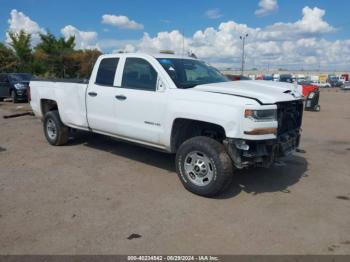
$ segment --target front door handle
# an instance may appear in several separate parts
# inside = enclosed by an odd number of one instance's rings
[[[115,98],[122,101],[127,99],[127,97],[123,95],[116,95]]]
[[[97,93],[95,92],[88,92],[88,95],[92,97],[96,97],[97,95]]]

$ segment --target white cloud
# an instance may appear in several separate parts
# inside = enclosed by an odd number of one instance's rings
[[[31,34],[32,38],[32,43],[34,44],[38,43],[38,42],[40,38],[39,34],[41,33],[45,33],[45,30],[38,25],[38,23],[32,20],[27,16],[23,13],[18,11],[14,8],[10,13],[10,19],[8,20],[9,26],[8,31],[15,32],[13,33],[18,33],[22,30],[29,34]],[[6,38],[7,36],[6,42],[10,42],[9,36],[7,32],[6,34]]]
[[[155,38],[150,37],[148,33],[144,33],[143,37],[137,45],[136,49],[145,52],[153,53],[157,53],[161,50],[173,50],[179,54],[184,50],[188,50],[190,46],[190,40],[186,38],[183,38],[182,34],[177,30],[169,32],[159,32]]]
[[[159,32],[153,37],[146,33],[139,41],[129,44],[126,49],[137,51],[156,53],[163,49],[169,49],[173,50],[178,54],[186,53],[190,50],[194,52],[200,59],[203,59],[215,65],[235,67],[239,66],[241,58],[241,51],[242,43],[239,37],[242,33],[249,33],[246,44],[247,64],[248,67],[262,67],[268,64],[272,67],[280,67],[299,68],[307,66],[317,68],[319,64],[333,66],[346,67],[350,58],[350,40],[334,41],[328,41],[321,38],[322,34],[330,33],[336,30],[324,20],[325,11],[318,8],[304,7],[302,13],[302,18],[292,23],[278,23],[262,28],[255,28],[232,21],[221,23],[217,28],[211,27],[196,32],[191,36],[184,37],[178,30],[166,32]]]
[[[97,39],[98,35],[96,32],[90,31],[81,31],[79,30],[75,27],[71,25],[68,25],[61,29],[62,36],[63,35],[66,39],[71,36],[75,36],[75,41],[77,50],[78,49],[92,49],[96,48],[99,49],[99,47],[97,44]]]
[[[283,67],[300,69],[302,67],[318,68],[320,64],[321,68],[336,69],[347,69],[350,59],[350,39],[331,41],[323,39],[324,35],[334,32],[335,28],[324,20],[326,11],[316,7],[312,8],[306,6],[302,10],[301,19],[288,23],[279,22],[262,28],[258,27],[252,27],[232,21],[223,22],[217,27],[210,27],[199,30],[190,35],[184,37],[179,30],[175,30],[167,32],[160,32],[153,36],[145,32],[141,39],[128,40],[116,39],[103,39],[99,40],[96,32],[81,31],[72,25],[68,25],[61,29],[62,35],[66,38],[73,35],[76,37],[76,48],[99,48],[103,50],[116,52],[122,50],[129,52],[142,51],[146,52],[157,53],[161,50],[166,49],[174,50],[178,55],[190,51],[194,52],[198,57],[222,68],[229,67],[235,68],[239,66],[241,59],[241,49],[242,43],[239,37],[242,33],[249,33],[246,44],[247,67],[266,67],[268,63],[271,68]],[[31,34],[35,45],[39,40],[39,33],[45,33],[44,29],[36,22],[21,12],[12,9],[9,21],[9,30],[18,32],[22,29]],[[129,23],[122,23],[114,21],[115,26],[125,25]],[[124,20],[129,21],[134,29],[136,21]],[[110,19],[110,23],[116,19]]]
[[[205,14],[208,17],[206,18],[213,19],[217,19],[222,17],[223,15],[221,13],[220,9],[216,8],[215,9],[211,9],[206,11]]]
[[[316,7],[313,9],[307,6],[302,9],[303,14],[303,18],[295,23],[297,28],[305,32],[318,33],[327,33],[335,30],[334,29],[334,28],[330,26],[327,22],[323,20],[323,18],[325,14],[325,10],[320,9]]]
[[[259,38],[267,40],[277,40],[294,39],[304,37],[312,37],[317,36],[335,31],[335,28],[328,24],[323,18],[325,14],[325,10],[320,9],[316,7],[312,8],[305,6],[302,11],[303,15],[302,19],[299,20],[294,23],[283,23],[279,22],[267,27],[259,33]]]
[[[256,16],[266,16],[271,14],[277,11],[278,9],[278,7],[277,0],[260,0],[259,4],[259,9],[256,10],[255,13]]]
[[[126,16],[122,16],[110,15],[106,14],[102,16],[102,23],[107,24],[114,26],[118,28],[126,29],[139,30],[143,29],[144,27],[142,24],[138,23],[133,20],[131,20]]]

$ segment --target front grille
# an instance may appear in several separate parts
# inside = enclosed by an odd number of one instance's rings
[[[293,101],[283,102],[277,103],[277,108],[278,130],[278,135],[281,135],[300,128],[301,127],[303,111],[303,104],[302,100],[296,100],[298,101]]]

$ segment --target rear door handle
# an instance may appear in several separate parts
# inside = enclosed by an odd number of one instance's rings
[[[127,97],[123,95],[116,95],[115,98],[122,101],[127,99]]]
[[[96,97],[97,95],[97,93],[95,92],[89,92],[88,95],[92,97]]]

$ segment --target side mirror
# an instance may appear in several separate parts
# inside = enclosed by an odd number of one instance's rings
[[[157,85],[157,91],[162,92],[164,92],[166,88],[164,83],[161,78],[158,78]]]

